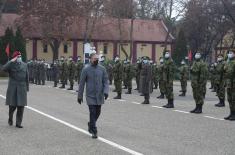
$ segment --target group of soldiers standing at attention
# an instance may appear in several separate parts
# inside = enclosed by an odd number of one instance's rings
[[[132,82],[135,77],[137,86],[136,90],[145,98],[142,104],[150,104],[150,95],[153,91],[153,89],[160,89],[160,96],[156,97],[159,99],[167,98],[167,104],[162,107],[167,108],[174,108],[174,101],[173,82],[178,72],[181,87],[181,93],[179,96],[184,97],[186,96],[187,88],[187,81],[191,79],[192,94],[196,104],[195,109],[189,112],[197,114],[202,113],[202,109],[204,104],[204,100],[206,96],[207,87],[207,82],[210,77],[212,91],[216,92],[220,103],[214,105],[217,107],[225,107],[225,93],[227,87],[227,94],[230,110],[230,115],[224,119],[229,120],[235,120],[235,51],[229,51],[225,59],[223,55],[218,55],[217,58],[216,63],[209,65],[203,61],[201,53],[197,52],[195,55],[194,60],[189,67],[184,59],[182,61],[180,67],[177,68],[172,58],[170,52],[166,51],[163,57],[160,58],[159,64],[155,63],[148,57],[144,57],[138,58],[136,64],[132,64],[129,59],[121,60],[117,55],[113,61],[107,60],[105,56],[100,56],[99,65],[101,65],[107,70],[110,86],[114,80],[115,89],[112,91],[117,93],[114,99],[122,99],[122,90],[127,89],[126,94],[132,94]],[[58,81],[62,84],[60,88],[64,88],[68,80],[71,87],[67,90],[73,90],[74,82],[75,80],[79,84],[81,72],[84,67],[83,61],[79,55],[76,63],[71,56],[67,61],[63,56],[52,64],[48,64],[41,60],[28,61],[29,74],[31,82],[40,85],[40,84],[45,85],[45,79],[54,81],[54,87],[57,87]]]

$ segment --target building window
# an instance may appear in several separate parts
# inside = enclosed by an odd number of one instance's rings
[[[43,51],[44,53],[48,53],[48,46],[49,45],[45,44],[43,46]]]
[[[103,50],[103,54],[107,54],[108,52],[108,44],[106,43],[104,43]]]
[[[64,53],[68,53],[68,45],[66,44],[64,44]]]

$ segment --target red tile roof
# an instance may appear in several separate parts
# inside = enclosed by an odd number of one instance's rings
[[[160,20],[147,20],[135,19],[134,22],[134,26],[133,35],[134,41],[159,42],[164,42],[168,31],[164,23]],[[112,18],[102,18],[98,20],[97,19],[91,38],[94,40],[120,40],[119,24],[118,19]],[[85,30],[85,20],[80,18],[78,21],[73,23],[72,26],[71,30],[68,35],[71,39],[83,39],[84,35],[83,33]],[[15,22],[19,19],[19,15],[13,14],[3,14],[2,17],[2,21],[0,25],[0,35],[2,36],[4,33],[5,29],[9,26],[15,27]],[[42,32],[40,28],[40,24],[35,21],[31,22],[32,25],[33,23],[33,28],[29,29],[23,29],[23,33],[26,38],[41,38],[42,36]],[[121,22],[122,35],[121,39],[125,41],[129,41],[130,40],[130,36],[131,20],[129,19],[122,19]],[[171,42],[174,37],[171,35],[170,34],[170,39],[167,40]]]

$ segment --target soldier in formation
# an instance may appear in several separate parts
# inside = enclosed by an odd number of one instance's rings
[[[181,89],[182,94],[178,95],[181,96],[185,96],[187,91],[187,82],[189,73],[189,69],[184,60],[182,60],[181,65],[181,67],[179,69],[180,73],[180,77]]]

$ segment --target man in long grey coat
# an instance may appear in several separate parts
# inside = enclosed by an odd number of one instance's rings
[[[83,69],[81,75],[79,88],[78,93],[78,98],[77,100],[80,105],[83,101],[83,94],[85,85],[86,83],[86,99],[90,114],[90,120],[88,123],[88,131],[92,134],[92,138],[97,138],[97,130],[96,123],[100,115],[101,111],[101,105],[104,104],[104,99],[106,100],[108,97],[109,88],[108,75],[105,68],[102,66],[98,64],[99,55],[95,54],[91,54],[90,59],[90,64]]]
[[[16,51],[13,55],[13,59],[3,66],[3,70],[9,73],[9,80],[7,92],[6,97],[6,103],[9,107],[9,116],[8,123],[11,127],[13,124],[13,115],[15,110],[17,109],[16,120],[16,127],[19,128],[23,128],[23,126],[21,126],[22,120],[23,118],[24,106],[27,106],[27,92],[29,89],[29,80],[27,64],[22,61],[21,54],[20,52]]]

